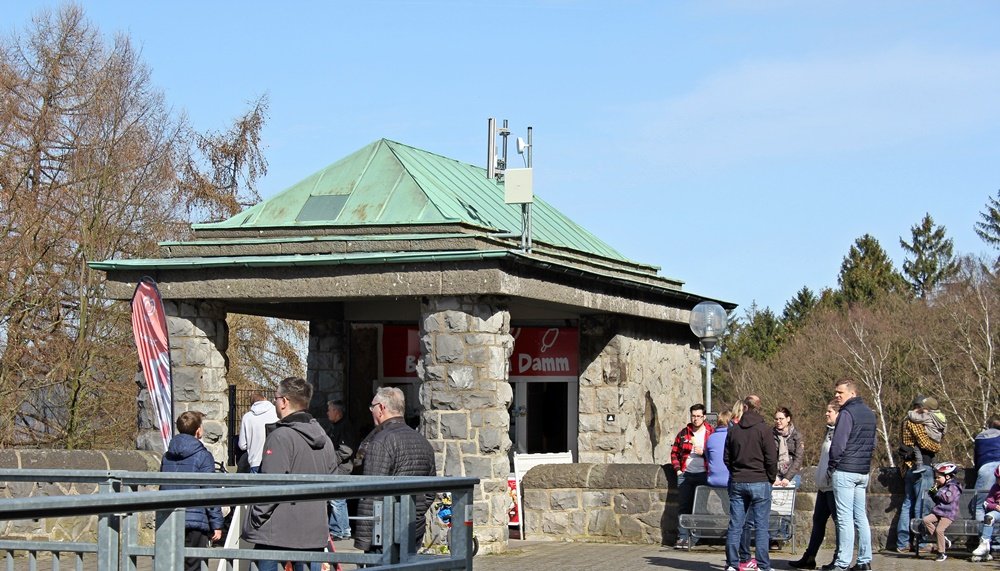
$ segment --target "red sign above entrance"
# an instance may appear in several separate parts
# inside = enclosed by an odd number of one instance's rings
[[[564,327],[521,327],[512,329],[511,333],[515,338],[514,350],[511,356],[509,376],[514,377],[575,377],[579,375],[579,361],[578,356],[579,348],[577,328]]]
[[[511,333],[515,337],[514,349],[510,359],[509,377],[575,377],[579,375],[579,352],[578,329],[569,327],[513,327]],[[417,378],[416,364],[420,358],[419,330],[415,326],[383,325],[381,344],[383,378]]]

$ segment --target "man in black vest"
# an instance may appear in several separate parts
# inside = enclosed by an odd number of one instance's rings
[[[858,551],[857,562],[851,571],[871,571],[872,554],[871,531],[867,517],[866,502],[866,492],[876,436],[876,423],[874,414],[858,395],[855,381],[851,379],[842,379],[835,384],[835,398],[842,406],[834,429],[829,456],[829,463],[837,516],[838,545],[837,558],[832,566],[823,566],[824,570],[846,571],[849,567],[854,547],[855,529],[858,535]]]

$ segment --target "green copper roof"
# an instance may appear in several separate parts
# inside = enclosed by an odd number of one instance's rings
[[[504,232],[521,232],[521,207],[503,202],[503,186],[487,179],[484,169],[382,138],[317,172],[275,196],[221,222],[194,225],[196,230],[228,230],[295,227],[376,225],[405,225],[463,223]],[[532,208],[532,240],[569,248],[607,258],[627,261],[621,254],[536,196]]]

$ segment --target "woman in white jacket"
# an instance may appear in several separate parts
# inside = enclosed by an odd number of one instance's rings
[[[829,455],[834,427],[839,414],[840,406],[836,400],[832,400],[826,405],[825,418],[827,430],[821,450],[815,476],[817,495],[812,521],[812,529],[808,545],[801,559],[789,563],[794,569],[816,569],[815,557],[825,538],[825,532],[828,520],[832,518],[836,523],[836,510],[832,486],[828,471]],[[833,561],[837,560],[835,552]]]

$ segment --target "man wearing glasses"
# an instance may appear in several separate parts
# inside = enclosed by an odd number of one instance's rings
[[[301,377],[289,377],[280,382],[276,391],[275,402],[277,413],[280,419],[266,438],[259,472],[265,474],[333,474],[337,466],[337,457],[332,443],[319,423],[306,411],[312,396],[312,386]],[[304,502],[252,505],[243,527],[243,539],[255,544],[255,549],[270,550],[324,551],[328,540],[328,522],[326,500]],[[278,571],[279,561],[259,561],[259,571]],[[303,571],[308,568],[318,571],[321,564],[296,563],[295,571]]]
[[[435,458],[433,449],[425,437],[408,426],[404,420],[405,402],[403,392],[396,387],[381,387],[376,393],[369,407],[376,426],[360,445],[358,454],[364,475],[410,476],[436,476]],[[359,518],[354,525],[355,547],[367,552],[380,552],[382,546],[372,546],[372,521],[366,518],[373,515],[373,498],[361,498],[358,507]],[[415,497],[416,511],[417,516],[414,531],[415,545],[410,546],[411,551],[421,544],[424,533],[426,512],[433,499],[433,494],[422,494]]]
[[[713,428],[705,423],[706,415],[705,405],[699,403],[690,407],[690,421],[677,435],[671,448],[671,463],[677,475],[678,489],[678,514],[688,514],[692,511],[696,486],[707,484],[707,467],[705,457],[705,446],[708,436],[712,434]],[[675,549],[689,548],[689,531],[678,526],[678,539],[675,545]]]

